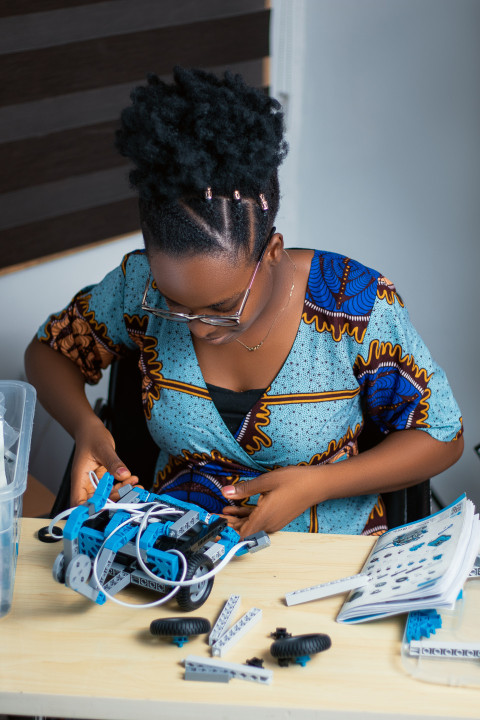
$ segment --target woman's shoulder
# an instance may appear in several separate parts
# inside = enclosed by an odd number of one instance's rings
[[[120,264],[120,267],[125,277],[129,274],[139,272],[137,271],[148,269],[149,265],[145,250],[146,249],[134,249],[124,255]]]
[[[363,337],[369,322],[382,280],[381,273],[348,256],[336,252],[316,250],[311,253],[310,268],[305,297],[305,312],[309,323],[315,322],[317,327],[330,330],[336,340],[340,339],[345,331],[359,342]]]

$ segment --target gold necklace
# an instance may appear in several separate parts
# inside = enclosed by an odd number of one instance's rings
[[[294,279],[296,270],[296,266],[290,257],[287,251],[284,248],[284,251],[293,267],[292,282],[291,288],[289,294],[287,301],[283,307],[279,311],[275,316],[265,336],[261,342],[253,346],[249,346],[244,343],[240,339],[236,338],[236,342],[240,344],[250,352],[253,352],[259,349],[264,344],[268,337],[274,325],[280,314],[284,312],[289,304],[291,298],[293,293],[294,287]]]

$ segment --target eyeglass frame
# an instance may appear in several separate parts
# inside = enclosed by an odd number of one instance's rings
[[[156,317],[160,317],[167,320],[182,322],[189,322],[197,320],[206,324],[216,326],[230,326],[239,325],[241,316],[243,312],[257,273],[269,243],[277,228],[273,227],[262,250],[260,257],[256,265],[238,311],[234,314],[221,316],[204,314],[198,315],[191,315],[184,313],[178,313],[168,310],[162,310],[146,305],[146,298],[150,285],[151,269],[148,276],[142,299],[141,309],[150,313]]]

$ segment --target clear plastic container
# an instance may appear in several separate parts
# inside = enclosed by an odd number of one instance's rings
[[[405,632],[401,648],[402,663],[405,670],[415,678],[422,681],[447,685],[480,687],[480,576],[466,580],[461,599],[457,600],[452,610],[438,609],[442,621],[441,628],[437,629],[429,638],[422,639],[422,643],[429,649],[429,654],[415,656],[411,654],[411,649]]]
[[[19,541],[23,494],[26,488],[29,456],[36,398],[35,389],[27,383],[19,381],[0,381],[0,618],[10,610],[12,600]]]

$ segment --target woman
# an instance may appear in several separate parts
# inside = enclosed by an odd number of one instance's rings
[[[48,319],[26,351],[26,369],[42,403],[75,438],[76,450],[72,478],[72,503],[81,503],[92,492],[87,473],[105,466],[120,484],[139,482],[134,468],[126,468],[115,452],[113,438],[94,414],[84,394],[84,382],[95,383],[113,358],[139,349],[143,386],[143,404],[150,431],[160,449],[153,489],[186,499],[226,516],[241,535],[280,529],[344,533],[379,532],[387,528],[380,493],[412,485],[445,469],[460,457],[463,445],[460,413],[443,373],[411,325],[404,305],[391,283],[379,273],[337,253],[285,248],[283,237],[274,226],[279,200],[277,169],[287,152],[279,103],[227,73],[223,80],[202,71],[175,69],[171,86],[152,76],[132,93],[132,105],[123,112],[117,139],[118,150],[135,163],[129,179],[137,189],[145,250],[132,253],[98,285],[80,291],[66,309]],[[386,437],[376,448],[358,455],[357,442],[366,418],[371,418]]]

